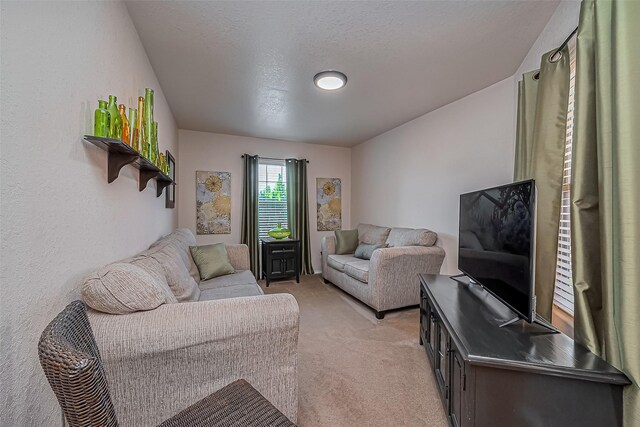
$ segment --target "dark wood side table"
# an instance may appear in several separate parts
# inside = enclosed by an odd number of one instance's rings
[[[300,272],[300,241],[293,239],[281,239],[265,238],[261,239],[262,253],[262,261],[261,266],[262,272],[262,276],[266,281],[266,286],[268,287],[272,279],[286,278],[294,276],[299,284]]]

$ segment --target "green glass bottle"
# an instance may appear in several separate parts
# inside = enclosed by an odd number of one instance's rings
[[[144,107],[144,99],[141,95],[138,99],[137,117],[138,141],[138,152],[144,157],[148,156],[145,153],[147,143],[147,137],[144,131],[144,113],[143,115]]]
[[[110,115],[107,109],[107,102],[104,100],[98,100],[99,107],[95,110],[94,119],[94,135],[100,137],[108,137],[109,132],[110,120]]]
[[[127,145],[131,145],[130,136],[130,128],[129,121],[126,115],[126,107],[123,103],[119,105],[119,110],[122,121],[122,141],[126,143]]]
[[[121,140],[122,136],[123,125],[122,118],[118,109],[116,96],[110,95],[109,100],[108,110],[110,117],[109,138]]]
[[[156,163],[159,167],[160,163],[160,155],[158,139],[158,123],[154,121],[154,135],[155,153]]]
[[[158,162],[158,153],[157,130],[157,122],[153,121],[152,124],[151,131],[150,152],[149,159],[153,164],[157,166]]]
[[[158,166],[158,167],[162,173],[165,173],[165,164],[164,155],[163,153],[159,153]]]
[[[130,131],[131,147],[138,152],[140,151],[139,142],[139,138],[137,120],[137,109],[129,108],[129,117]]]
[[[145,138],[147,145],[147,152],[146,157],[153,162],[151,158],[152,136],[153,135],[152,128],[154,113],[154,93],[153,89],[147,88],[145,89],[144,106],[144,128]]]

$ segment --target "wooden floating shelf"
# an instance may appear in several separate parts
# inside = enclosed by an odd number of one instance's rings
[[[139,191],[144,191],[150,179],[155,179],[157,183],[156,197],[160,197],[164,189],[171,185],[175,185],[175,182],[152,163],[141,155],[130,146],[120,140],[89,135],[85,135],[84,140],[108,152],[108,183],[112,183],[119,175],[120,170],[129,163],[140,171],[139,178]]]

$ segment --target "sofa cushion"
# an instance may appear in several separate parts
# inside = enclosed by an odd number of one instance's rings
[[[140,268],[149,274],[169,292],[175,299],[175,295],[170,288],[165,274],[163,269],[157,260],[147,255],[151,253],[150,249],[131,258],[118,262],[121,263],[128,263]],[[178,302],[176,298],[176,302]]]
[[[230,286],[253,284],[253,285],[257,285],[255,277],[250,270],[236,272],[235,274],[231,274],[214,278],[209,280],[203,281],[199,285],[202,292],[209,289],[217,289]]]
[[[164,276],[169,287],[179,302],[189,302],[198,301],[199,297],[199,289],[197,284],[190,274],[188,269],[175,245],[168,242],[167,244],[155,246],[133,258],[132,264],[139,266],[147,271],[161,272]]]
[[[177,302],[165,284],[160,283],[144,270],[131,264],[123,263],[114,263],[100,269],[87,277],[81,287],[81,294],[84,301],[88,306],[98,311],[113,314],[126,314],[138,311],[152,310],[165,303],[173,303]]]
[[[327,260],[327,264],[331,267],[341,272],[344,272],[346,262],[347,263],[356,261],[362,261],[358,258],[356,258],[352,255],[341,255],[331,254],[333,255],[328,255]]]
[[[189,248],[200,273],[201,280],[206,280],[225,275],[234,273],[235,271],[229,259],[224,243],[218,243],[201,246],[192,246]]]
[[[250,259],[248,246],[244,244],[224,244],[230,261],[232,265],[236,271],[242,271],[250,269]]]
[[[382,227],[374,225],[368,224],[359,224],[357,228],[358,232],[359,241],[364,243],[371,244],[384,244],[386,241],[388,236],[391,229],[387,227]]]
[[[172,244],[176,246],[184,262],[187,267],[192,278],[198,283],[200,282],[200,276],[196,265],[192,258],[189,247],[196,245],[196,240],[191,230],[187,228],[179,228],[168,235],[160,239],[151,245],[149,249],[167,244]]]
[[[258,296],[264,294],[261,288],[256,284],[249,284],[228,286],[224,287],[204,290],[200,293],[200,301],[214,300],[250,296]]]
[[[390,247],[413,246],[433,246],[437,239],[437,234],[431,230],[423,229],[399,228],[392,228],[386,242]]]
[[[385,248],[389,245],[385,244],[374,244],[360,243],[356,249],[354,256],[357,258],[365,260],[370,260],[373,253],[376,249]]]
[[[366,260],[362,260],[358,261],[353,261],[345,264],[345,268],[344,272],[349,276],[364,283],[368,283],[369,273],[369,268],[370,262]]]
[[[353,254],[358,244],[358,230],[335,230],[335,253],[339,255],[348,254]]]

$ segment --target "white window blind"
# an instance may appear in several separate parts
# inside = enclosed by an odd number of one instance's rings
[[[258,184],[259,195],[258,200],[258,208],[259,238],[263,238],[268,237],[268,231],[280,223],[283,228],[287,228],[287,207],[286,184],[286,169],[284,161],[276,160],[260,160],[258,168],[259,175]]]
[[[574,312],[574,300],[572,278],[571,251],[570,209],[571,179],[571,164],[573,133],[574,105],[575,65],[575,42],[570,44],[570,82],[569,99],[566,129],[566,140],[564,156],[564,163],[561,208],[560,224],[558,240],[556,278],[554,297],[554,303],[562,309],[572,315]]]

